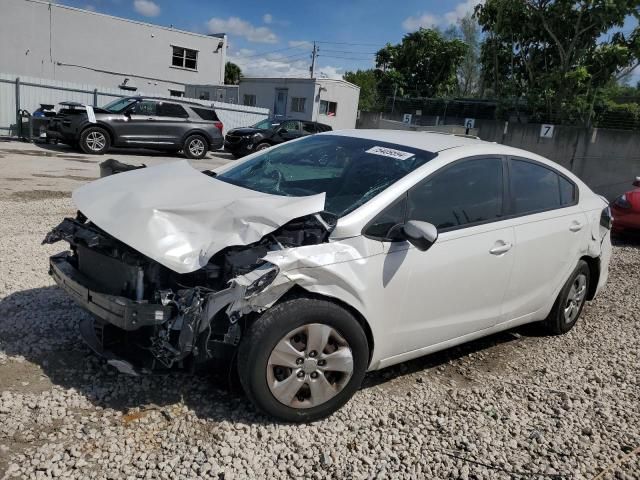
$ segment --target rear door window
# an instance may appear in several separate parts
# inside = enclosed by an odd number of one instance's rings
[[[511,194],[513,214],[519,215],[555,209],[574,204],[576,199],[576,188],[574,184],[549,167],[530,161],[510,159]]]
[[[157,115],[163,117],[170,117],[187,118],[188,114],[184,108],[180,105],[166,102],[158,103],[157,111]]]
[[[311,134],[317,133],[316,132],[316,125],[312,122],[302,122],[303,129],[304,133]]]

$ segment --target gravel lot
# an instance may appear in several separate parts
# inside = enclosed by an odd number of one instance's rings
[[[47,273],[47,257],[65,247],[61,244],[40,246],[44,234],[65,216],[75,213],[68,192],[98,174],[97,162],[109,157],[148,163],[170,161],[171,157],[111,155],[98,159],[60,150],[13,143],[0,143],[0,416],[0,478],[90,478],[94,479],[155,478],[461,478],[596,478],[640,479],[640,244],[616,245],[608,286],[597,300],[588,304],[575,330],[562,337],[539,336],[535,328],[522,328],[368,375],[362,388],[347,406],[329,419],[307,426],[276,424],[256,413],[242,394],[227,386],[225,379],[179,375],[146,377],[141,380],[119,374],[91,354],[78,336],[78,321],[86,314],[54,286]],[[228,159],[213,157],[197,166],[212,168]]]

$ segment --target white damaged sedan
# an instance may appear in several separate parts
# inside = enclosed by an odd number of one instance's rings
[[[183,161],[108,176],[77,189],[72,196],[79,210],[76,218],[67,218],[45,237],[47,243],[65,240],[71,249],[50,258],[50,272],[57,283],[91,314],[79,326],[87,344],[121,372],[140,374],[157,369],[236,368],[243,388],[256,407],[277,419],[300,422],[323,418],[340,408],[358,389],[366,373],[529,322],[540,322],[552,334],[565,333],[575,325],[586,300],[592,300],[606,282],[611,251],[610,237],[611,217],[607,202],[562,166],[529,152],[470,138],[436,133],[371,130],[354,130],[315,135],[258,152],[217,172],[199,172]]]

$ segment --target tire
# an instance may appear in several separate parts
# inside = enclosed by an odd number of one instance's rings
[[[205,157],[208,151],[208,142],[203,136],[198,134],[194,134],[189,136],[185,141],[182,150],[186,157],[192,159],[201,159]]]
[[[268,310],[249,327],[240,344],[238,354],[238,371],[241,384],[247,396],[259,410],[281,421],[301,423],[314,421],[327,417],[344,405],[359,388],[366,372],[369,359],[369,349],[366,336],[361,326],[352,314],[330,301],[300,297],[296,297],[285,301]],[[312,341],[316,346],[325,344],[314,351]],[[330,365],[345,371],[331,370]],[[329,342],[321,341],[328,334]]]
[[[584,260],[580,260],[572,273],[560,292],[549,315],[543,322],[545,328],[550,334],[558,335],[566,333],[574,327],[581,313],[585,303],[590,281],[590,271],[588,265]]]
[[[264,150],[271,147],[271,144],[264,142],[257,145],[254,151],[259,151]]]
[[[110,148],[110,137],[108,132],[104,128],[98,127],[87,127],[81,134],[79,144],[81,150],[85,153],[99,155],[103,154]]]

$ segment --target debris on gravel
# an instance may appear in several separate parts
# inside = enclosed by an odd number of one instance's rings
[[[640,479],[640,375],[640,245],[615,246],[608,286],[597,300],[588,304],[577,326],[567,335],[556,337],[542,336],[532,325],[367,375],[362,388],[344,408],[324,421],[306,425],[278,424],[255,412],[241,393],[210,377],[179,374],[134,378],[119,374],[88,351],[78,335],[78,322],[86,313],[54,286],[47,273],[47,257],[60,249],[60,245],[40,246],[41,239],[63,216],[75,213],[70,199],[46,195],[26,202],[0,198],[0,478],[184,479],[305,478],[436,478],[481,479],[519,478]]]

